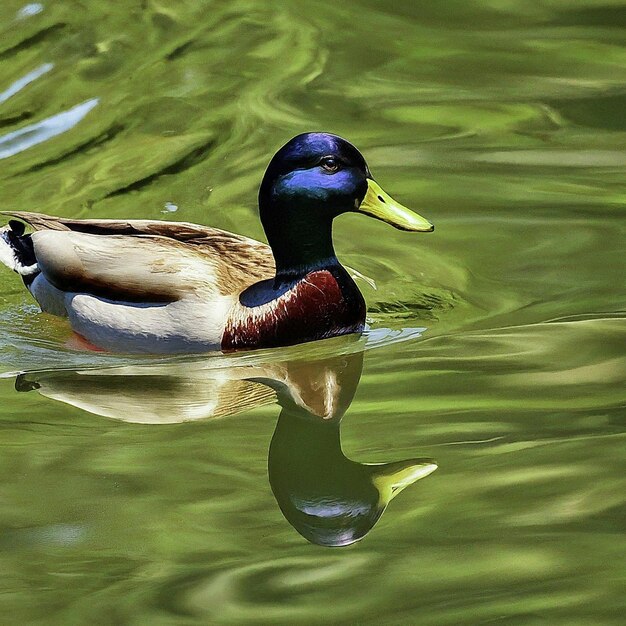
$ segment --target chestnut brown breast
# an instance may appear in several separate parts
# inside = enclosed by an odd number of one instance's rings
[[[247,307],[239,302],[231,311],[227,320],[222,340],[222,350],[283,346],[361,331],[365,320],[365,302],[357,287],[342,267],[336,271],[323,269],[310,272],[277,298],[259,306]]]

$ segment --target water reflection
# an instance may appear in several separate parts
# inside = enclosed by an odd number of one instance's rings
[[[364,354],[361,348],[346,354],[338,354],[312,359],[296,359],[204,369],[201,362],[147,365],[99,370],[48,371],[24,373],[17,377],[15,387],[18,392],[38,391],[42,395],[80,408],[95,414],[134,423],[157,424],[223,417],[276,401],[281,409],[268,452],[269,481],[276,500],[287,521],[308,541],[322,546],[345,546],[362,539],[374,526],[392,499],[405,488],[434,471],[437,466],[432,460],[416,458],[380,464],[363,463],[352,460],[344,454],[341,444],[341,420],[352,402],[361,376]]]
[[[434,462],[426,459],[412,459],[382,464],[368,464],[353,461],[344,454],[341,444],[340,423],[354,396],[361,376],[364,355],[359,353],[311,362],[289,363],[284,369],[288,374],[278,385],[278,399],[282,409],[269,449],[268,468],[271,487],[282,512],[291,525],[310,542],[327,546],[345,546],[362,539],[376,523],[393,497],[403,489],[436,469]],[[276,381],[269,381],[265,384],[276,385]]]

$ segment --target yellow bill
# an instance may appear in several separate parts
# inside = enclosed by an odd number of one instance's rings
[[[356,211],[383,221],[401,230],[417,232],[432,232],[434,229],[434,225],[426,219],[400,204],[392,198],[373,180],[368,178],[368,188],[365,197]]]
[[[379,492],[381,504],[386,506],[397,494],[410,485],[434,472],[438,467],[436,463],[429,459],[410,459],[381,465],[369,464],[373,471],[372,481]]]

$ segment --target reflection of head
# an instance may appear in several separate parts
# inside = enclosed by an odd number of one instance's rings
[[[379,494],[369,475],[368,468],[346,458],[341,451],[338,422],[313,421],[283,410],[271,443],[269,455],[269,475],[271,486],[283,514],[296,530],[308,540],[317,544],[331,546],[347,545],[360,539],[370,530],[384,510],[378,506]]]
[[[282,512],[291,525],[310,542],[326,546],[347,546],[363,538],[376,523],[393,497],[408,485],[431,473],[437,466],[430,460],[416,459],[386,464],[361,464],[348,459],[342,451],[340,440],[340,418],[348,407],[358,384],[361,368],[360,359],[357,368],[350,357],[343,357],[340,361],[336,361],[334,375],[328,375],[332,365],[327,362],[315,369],[309,386],[301,376],[299,389],[317,390],[317,394],[328,394],[333,389],[343,397],[313,399],[310,393],[306,396],[310,399],[304,403],[302,394],[281,394],[282,411],[270,446],[268,464],[270,484]],[[332,416],[318,410],[320,406],[334,406],[338,409]],[[341,381],[333,387],[316,383],[321,380]]]

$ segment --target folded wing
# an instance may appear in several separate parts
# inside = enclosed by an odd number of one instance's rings
[[[52,285],[64,292],[87,293],[115,301],[138,302],[168,302],[197,297],[205,299],[212,294],[228,295],[238,293],[252,283],[272,276],[274,271],[273,257],[268,246],[254,240],[220,230],[192,224],[141,220],[75,220],[25,212],[5,213],[29,223],[35,231],[31,236],[36,259],[41,272]]]

